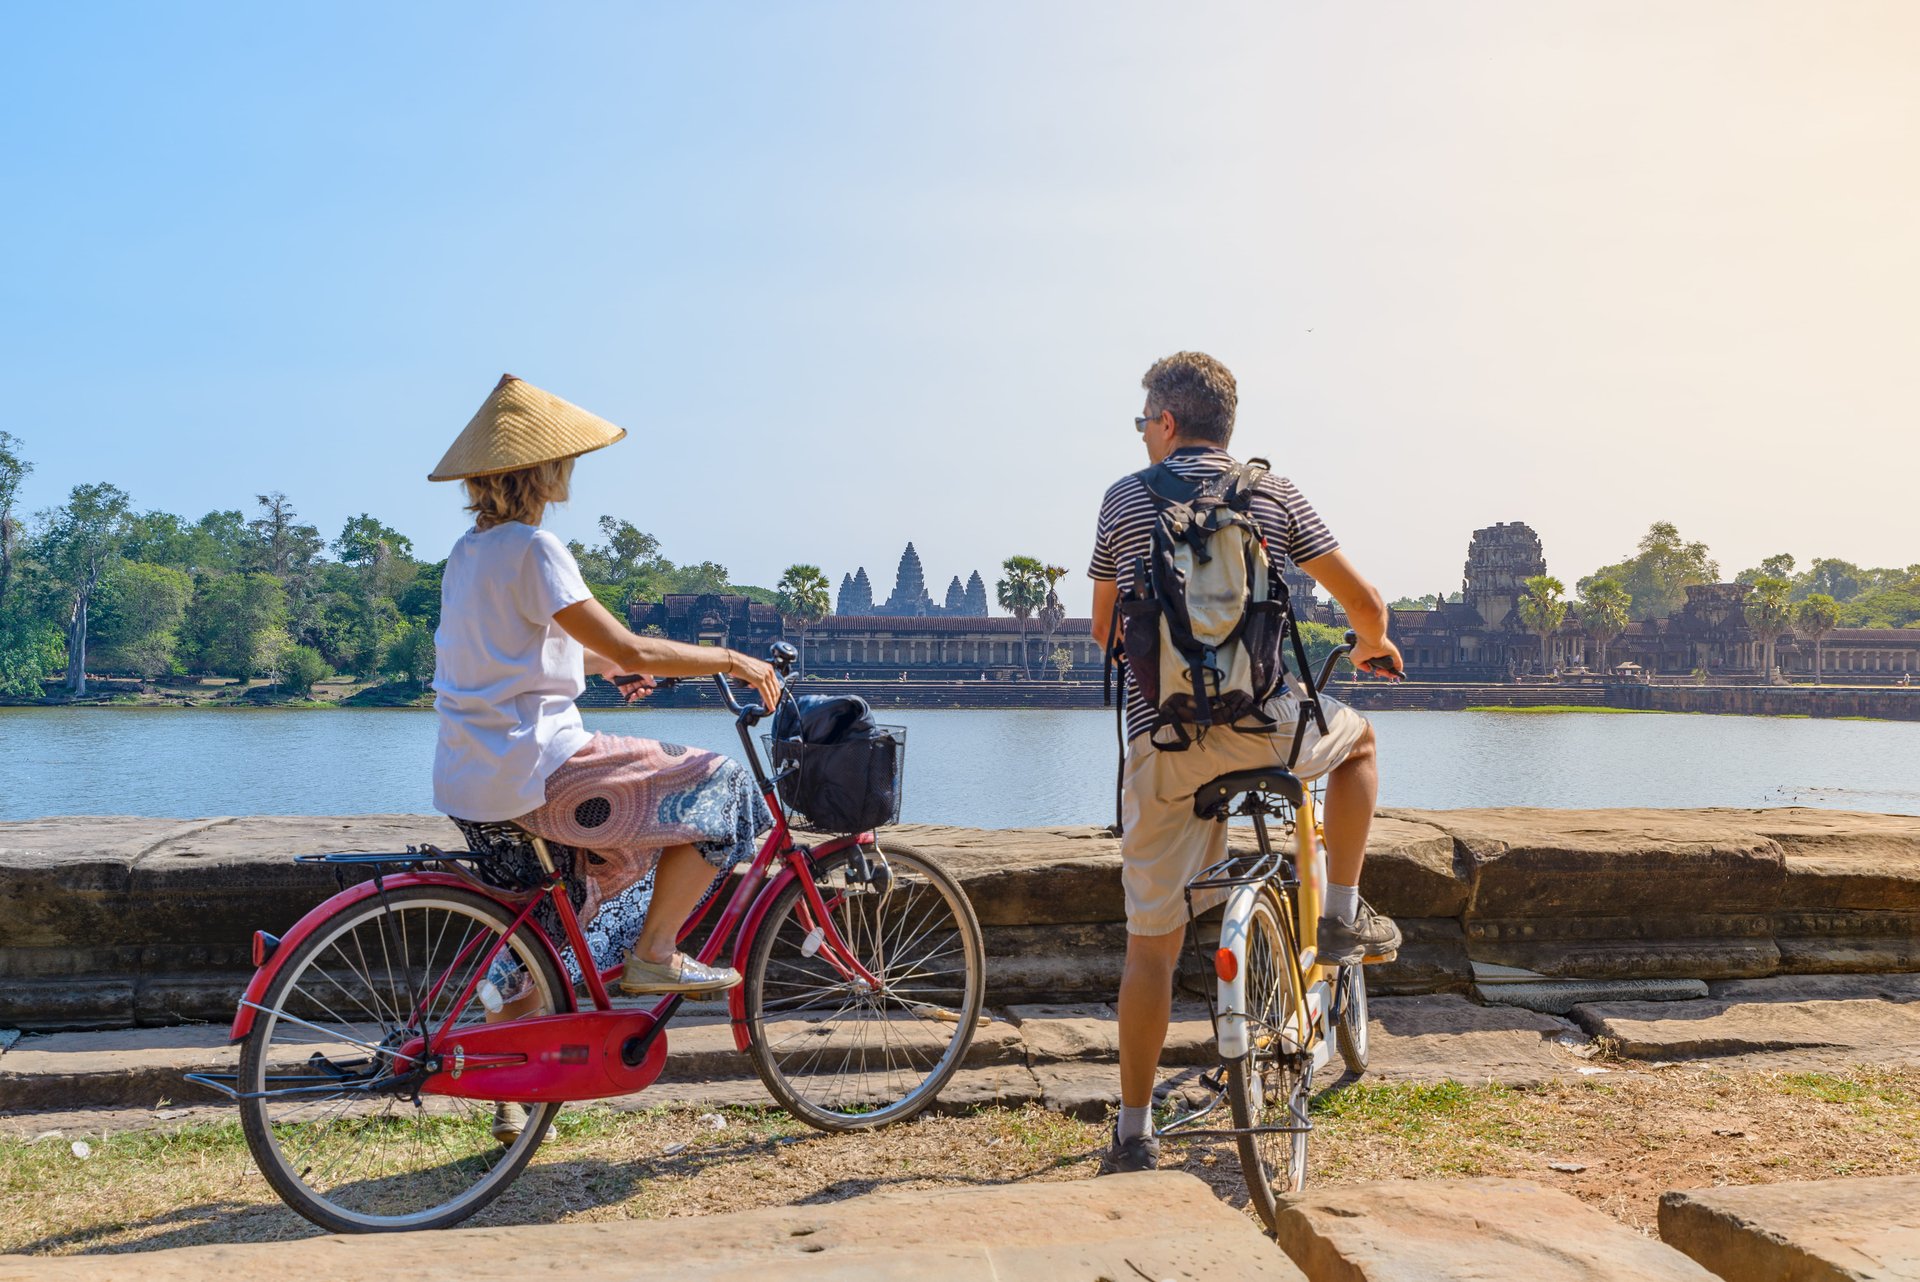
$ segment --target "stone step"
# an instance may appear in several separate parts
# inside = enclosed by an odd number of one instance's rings
[[[1711,1282],[1712,1275],[1678,1250],[1649,1239],[1568,1194],[1523,1180],[1489,1178],[1359,1184],[1303,1193],[1287,1199],[1279,1217],[1278,1243],[1307,1276],[1319,1282],[1479,1282],[1486,1279],[1524,1279],[1528,1282]]]
[[[1778,978],[1719,982],[1706,1000],[1679,1003],[1645,1002],[1600,1002],[1575,1007],[1571,1016],[1588,1034],[1611,1039],[1619,1055],[1642,1060],[1673,1060],[1732,1056],[1793,1055],[1810,1064],[1823,1058],[1839,1062],[1920,1063],[1920,976],[1782,976]]]
[[[563,1277],[580,1282],[624,1282],[639,1277],[671,1277],[680,1282],[724,1282],[775,1277],[803,1282],[1057,1282],[1084,1279],[1232,1279],[1236,1282],[1302,1282],[1304,1275],[1243,1215],[1223,1203],[1198,1179],[1179,1172],[1153,1172],[1089,1181],[1026,1183],[954,1190],[882,1192],[828,1204],[773,1208],[714,1216],[300,1239],[293,1241],[175,1248],[141,1253],[136,1271],[143,1282],[201,1282],[208,1278],[298,1277],[304,1282],[359,1282],[388,1275],[423,1282],[518,1282],[530,1276]],[[129,1275],[128,1257],[0,1257],[0,1282],[118,1282]]]
[[[1677,1190],[1663,1195],[1659,1209],[1660,1238],[1730,1282],[1872,1282],[1920,1278],[1920,1175]]]

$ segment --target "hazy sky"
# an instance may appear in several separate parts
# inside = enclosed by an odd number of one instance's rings
[[[1502,519],[1531,522],[1568,586],[1663,518],[1710,544],[1728,575],[1778,550],[1888,564],[1920,561],[1920,6],[1898,3],[1126,5],[1084,4],[45,6],[12,9],[0,114],[7,198],[0,202],[0,420],[38,465],[25,504],[51,506],[77,481],[111,479],[145,506],[195,515],[280,488],[331,537],[350,513],[372,511],[437,558],[464,526],[455,489],[423,478],[504,369],[627,426],[629,440],[584,461],[555,529],[574,538],[613,512],[655,533],[675,560],[719,559],[742,581],[768,583],[796,559],[840,574],[863,562],[884,594],[903,542],[916,541],[937,597],[950,577],[1026,552],[1072,567],[1070,605],[1083,611],[1092,514],[1107,483],[1144,463],[1131,423],[1145,366],[1182,346],[1210,350],[1240,378],[1239,452],[1266,454],[1316,502],[1358,563],[1392,595],[1457,588],[1470,530]]]

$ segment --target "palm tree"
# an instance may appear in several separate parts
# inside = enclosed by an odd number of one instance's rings
[[[1015,555],[1002,562],[1006,577],[996,583],[997,602],[1021,621],[1020,643],[1022,670],[1030,680],[1031,671],[1027,653],[1026,622],[1044,602],[1047,593],[1046,568],[1037,558]]]
[[[1537,575],[1524,579],[1523,592],[1515,607],[1526,629],[1541,639],[1541,672],[1549,671],[1548,640],[1564,623],[1569,604],[1564,598],[1564,585],[1556,578],[1546,575]]]
[[[801,656],[800,669],[804,671],[804,647],[807,630],[829,612],[829,583],[819,566],[808,564],[796,564],[787,568],[777,585],[776,607],[786,623],[798,631],[801,641]]]
[[[1610,642],[1624,631],[1629,621],[1632,600],[1625,588],[1616,579],[1604,578],[1589,584],[1586,596],[1579,606],[1579,620],[1599,648],[1599,667],[1602,674],[1607,671],[1606,653]]]
[[[1825,636],[1836,627],[1838,619],[1838,604],[1830,595],[1815,592],[1800,602],[1793,616],[1793,628],[1800,637],[1813,642],[1815,648],[1814,667],[1814,684],[1821,684],[1822,662],[1822,644]]]
[[[1766,576],[1755,580],[1743,605],[1744,617],[1763,649],[1762,678],[1769,683],[1773,681],[1775,648],[1780,635],[1788,629],[1792,620],[1789,604],[1791,585],[1789,581],[1778,577]]]

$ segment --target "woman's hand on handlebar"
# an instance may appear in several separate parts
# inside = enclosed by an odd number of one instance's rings
[[[1384,677],[1391,680],[1400,680],[1404,675],[1404,664],[1400,651],[1390,640],[1383,638],[1377,642],[1356,641],[1348,658],[1355,669],[1373,676]]]
[[[781,691],[780,676],[769,663],[729,650],[726,674],[752,687],[759,696],[762,707],[770,713],[777,708]]]

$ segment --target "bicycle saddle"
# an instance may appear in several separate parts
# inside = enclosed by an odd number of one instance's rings
[[[1195,815],[1202,818],[1224,819],[1234,800],[1247,793],[1277,794],[1296,808],[1303,803],[1303,788],[1299,779],[1283,767],[1275,766],[1236,771],[1217,777],[1197,790],[1194,802]]]

